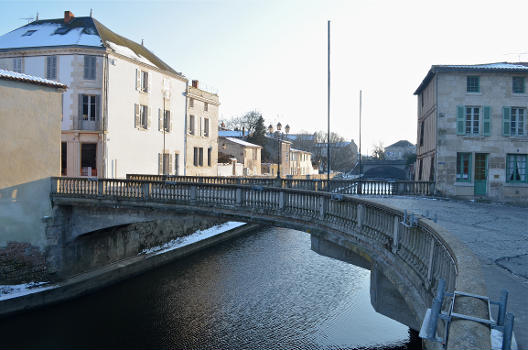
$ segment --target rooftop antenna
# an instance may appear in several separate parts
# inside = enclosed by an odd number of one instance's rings
[[[91,7],[90,12],[90,17],[93,17],[93,10]]]
[[[141,39],[141,45],[144,46],[144,39]]]
[[[36,15],[36,19],[34,20],[38,21],[39,19],[39,14],[37,11]]]
[[[32,22],[34,19],[33,17],[23,17],[25,18],[20,18],[18,19],[26,20],[28,24]]]

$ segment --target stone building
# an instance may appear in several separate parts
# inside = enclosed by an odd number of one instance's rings
[[[8,69],[61,82],[69,87],[63,97],[62,144],[63,168],[61,174],[71,176],[124,177],[127,173],[168,174],[184,174],[184,146],[187,80],[182,74],[174,70],[141,44],[136,43],[113,32],[92,17],[76,17],[69,11],[64,11],[64,18],[37,20],[0,36],[0,68]]]
[[[294,176],[297,175],[311,175],[319,173],[317,170],[314,170],[311,159],[312,155],[310,152],[305,151],[293,148],[290,148],[290,170],[289,174]]]
[[[525,85],[528,74],[528,63],[494,63],[478,65],[433,65],[415,93],[418,98],[417,157],[415,179],[435,181],[437,191],[443,195],[469,198],[482,197],[504,201],[525,201],[528,196],[528,178],[527,174],[528,140],[527,116],[528,96]]]
[[[391,145],[384,148],[385,155],[385,159],[390,160],[404,160],[408,156],[416,153],[416,146],[408,141],[406,140],[401,140]]]
[[[227,137],[218,137],[219,151],[223,158],[236,158],[236,161],[243,164],[243,175],[248,176],[261,175],[261,153],[262,147],[242,140],[237,138]]]
[[[52,215],[52,211],[49,194],[51,176],[60,176],[61,163],[60,148],[61,137],[62,95],[66,88],[64,84],[15,72],[0,70],[0,119],[3,125],[0,129],[0,157],[1,161],[0,170],[0,284],[24,281],[39,280],[45,269],[45,250],[49,244],[45,231],[46,219]]]
[[[218,150],[218,115],[219,99],[217,94],[209,92],[199,89],[199,80],[193,80],[187,91],[187,112],[186,155],[186,176],[217,176]]]

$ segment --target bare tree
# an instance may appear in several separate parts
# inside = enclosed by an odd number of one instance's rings
[[[226,128],[234,130],[245,130],[248,135],[252,135],[256,130],[260,118],[262,118],[262,114],[259,112],[254,110],[249,112],[242,116],[232,118],[228,120],[221,120],[220,123],[223,122]]]
[[[379,144],[373,146],[373,149],[372,154],[373,158],[380,160],[384,160],[385,158],[385,151],[382,142],[377,143]]]

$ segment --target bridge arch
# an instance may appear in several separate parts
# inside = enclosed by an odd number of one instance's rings
[[[152,212],[158,210],[167,213],[193,213],[218,216],[224,218],[279,226],[309,232],[319,238],[353,251],[378,267],[396,288],[408,305],[417,324],[421,323],[424,314],[433,297],[434,291],[440,278],[447,281],[448,290],[458,289],[475,291],[475,276],[479,274],[476,259],[447,232],[429,220],[421,217],[414,226],[403,224],[403,214],[400,210],[354,197],[331,193],[256,186],[185,183],[177,183],[158,181],[102,180],[90,181],[82,179],[54,178],[52,188],[52,201],[59,206],[88,206],[95,205],[106,208],[116,215],[119,211],[131,208]],[[452,323],[462,326],[451,328],[449,348],[489,347],[489,330],[461,320]],[[484,305],[472,306],[473,315],[486,312]],[[473,342],[467,346],[468,338]]]

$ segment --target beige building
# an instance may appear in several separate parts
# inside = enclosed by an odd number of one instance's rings
[[[186,155],[186,176],[217,176],[218,150],[218,120],[219,98],[216,94],[199,89],[199,84],[198,80],[193,80],[192,85],[187,88],[187,110]]]
[[[39,280],[38,271],[45,269],[46,262],[44,248],[50,244],[47,240],[45,229],[46,219],[53,214],[49,198],[50,176],[60,176],[62,96],[66,86],[57,82],[0,69],[0,120],[2,124],[0,131],[0,157],[1,161],[0,170],[0,283],[7,282]],[[19,268],[15,271],[9,269],[14,260]],[[1,263],[8,261],[7,266]]]
[[[313,168],[311,159],[312,155],[310,152],[305,151],[293,148],[290,148],[290,170],[289,175],[311,175],[317,173]]]
[[[243,175],[248,176],[261,175],[261,153],[262,147],[236,138],[228,137],[220,137],[218,140],[219,148],[219,152],[222,153],[224,157],[236,158],[236,161],[243,164]]]
[[[525,84],[528,73],[528,64],[494,63],[493,64],[432,66],[427,75],[414,93],[418,98],[417,156],[415,179],[435,181],[437,191],[443,195],[469,198],[482,197],[498,200],[525,202],[528,195],[528,127],[527,119],[528,95]]]

